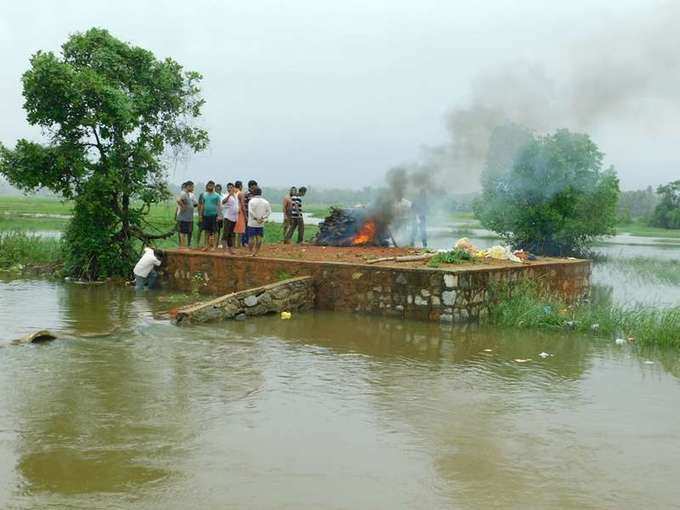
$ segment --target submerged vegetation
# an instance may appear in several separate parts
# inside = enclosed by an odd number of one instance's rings
[[[21,232],[11,231],[0,233],[0,270],[13,272],[36,271],[48,272],[56,270],[63,266],[64,258],[64,249],[63,242],[59,239],[41,237]]]
[[[496,326],[531,329],[568,330],[580,331],[600,337],[616,338],[636,345],[680,348],[680,308],[659,309],[642,306],[626,307],[606,302],[584,302],[574,305],[570,305],[542,293],[535,284],[522,283],[511,286],[493,288],[494,298],[489,311],[488,322]]]

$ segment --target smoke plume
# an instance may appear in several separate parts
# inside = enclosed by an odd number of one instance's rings
[[[481,173],[487,163],[490,139],[497,127],[510,124],[524,126],[539,135],[560,128],[583,131],[613,124],[634,127],[642,123],[648,128],[663,129],[664,121],[676,121],[680,110],[680,52],[677,45],[680,22],[680,3],[667,3],[663,7],[626,21],[605,20],[610,24],[555,57],[554,62],[510,62],[503,67],[481,73],[471,84],[472,93],[468,103],[451,109],[446,121],[449,141],[445,145],[429,148],[419,162],[405,167],[414,182],[426,175],[447,187],[449,191],[467,192],[479,189]]]

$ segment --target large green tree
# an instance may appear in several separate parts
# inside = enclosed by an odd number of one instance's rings
[[[656,207],[653,214],[651,222],[653,226],[672,229],[680,229],[680,180],[676,180],[666,185],[658,186],[657,193],[661,199],[660,203]]]
[[[144,219],[151,205],[167,198],[166,158],[173,153],[203,150],[208,144],[207,132],[194,125],[204,103],[199,90],[200,74],[186,71],[172,59],[159,60],[149,51],[118,40],[105,30],[94,28],[84,33],[73,34],[62,47],[60,54],[39,51],[30,59],[30,68],[22,77],[28,123],[42,128],[45,138],[44,144],[22,139],[11,149],[0,145],[0,172],[14,185],[28,192],[46,188],[75,201],[74,215],[66,234],[68,272],[76,276],[90,279],[128,274],[135,257],[135,240],[148,241],[152,236]]]
[[[483,178],[483,191],[474,208],[483,226],[496,232],[511,245],[545,255],[582,254],[597,236],[612,234],[616,219],[616,208],[619,191],[617,177],[613,169],[602,170],[603,154],[587,135],[559,130],[553,134],[541,137],[531,137],[508,162],[504,170],[496,167]]]

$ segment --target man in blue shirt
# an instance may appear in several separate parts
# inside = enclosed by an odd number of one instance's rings
[[[205,233],[205,245],[204,250],[213,250],[215,246],[215,234],[217,231],[217,221],[218,209],[221,205],[220,195],[215,192],[215,183],[211,179],[206,186],[206,191],[203,195],[203,202],[202,206],[203,218],[203,229]]]

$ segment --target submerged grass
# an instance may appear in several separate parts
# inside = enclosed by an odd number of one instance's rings
[[[539,291],[536,285],[528,283],[523,283],[512,286],[503,286],[492,289],[494,298],[489,310],[488,321],[496,326],[532,329],[573,330],[608,338],[619,337],[641,346],[671,347],[680,348],[680,308],[661,309],[639,306],[629,308],[609,303],[591,303],[585,302],[575,305],[568,305],[563,302],[550,297]]]
[[[680,284],[680,259],[662,259],[650,257],[636,256],[638,257],[608,257],[600,261],[605,262],[614,268],[628,276],[635,276],[661,283],[675,285]]]
[[[61,266],[64,260],[63,249],[63,243],[60,239],[46,238],[17,231],[0,233],[0,270],[21,272],[27,269],[32,270],[52,270]]]

